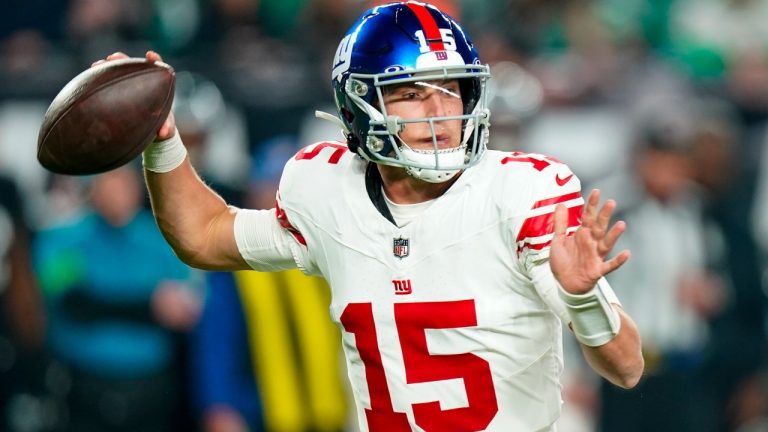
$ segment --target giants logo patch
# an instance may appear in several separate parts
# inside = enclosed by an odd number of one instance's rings
[[[393,239],[393,252],[394,256],[401,259],[407,257],[409,254],[409,239],[407,238],[400,237]]]
[[[407,295],[412,293],[412,284],[410,279],[404,279],[402,280],[392,280],[395,295]]]

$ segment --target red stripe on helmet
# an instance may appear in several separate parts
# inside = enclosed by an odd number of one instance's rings
[[[429,47],[431,51],[443,51],[445,48],[440,31],[434,18],[423,4],[413,2],[409,2],[405,4],[413,11],[423,28]]]

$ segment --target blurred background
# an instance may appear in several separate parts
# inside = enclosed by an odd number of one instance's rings
[[[358,0],[5,0],[0,3],[0,363],[0,431],[196,431],[207,432],[352,430],[337,330],[327,319],[328,290],[323,282],[288,272],[273,275],[202,273],[179,264],[156,230],[135,165],[93,178],[58,177],[44,171],[36,161],[37,131],[47,106],[64,84],[94,61],[118,50],[137,57],[154,48],[178,71],[175,110],[179,129],[203,178],[234,205],[270,209],[283,163],[301,146],[320,140],[343,139],[334,125],[314,119],[315,108],[333,112],[329,67],[339,39],[361,12],[377,2]],[[643,336],[647,373],[637,389],[625,391],[604,385],[583,363],[571,338],[566,338],[565,409],[559,431],[768,431],[768,358],[766,300],[768,241],[768,0],[446,0],[433,3],[460,20],[491,68],[492,148],[549,154],[569,164],[587,189],[597,187],[619,202],[617,213],[630,226],[620,246],[632,248],[633,260],[610,278],[625,308],[635,318]]]

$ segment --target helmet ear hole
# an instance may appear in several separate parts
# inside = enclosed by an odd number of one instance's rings
[[[344,118],[347,122],[352,123],[354,119],[355,116],[353,112],[345,108],[341,108],[340,111]]]
[[[350,133],[346,135],[347,143],[348,148],[354,153],[358,153],[358,151],[360,144],[359,140],[354,134]]]

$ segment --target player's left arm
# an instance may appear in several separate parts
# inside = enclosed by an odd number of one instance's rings
[[[627,249],[608,259],[608,256],[626,227],[625,223],[620,221],[609,227],[611,217],[616,205],[615,201],[609,200],[600,208],[600,192],[594,189],[589,196],[582,215],[581,225],[570,235],[566,235],[569,217],[566,207],[561,204],[556,207],[554,215],[554,236],[552,240],[549,259],[551,269],[560,286],[560,295],[571,319],[571,327],[580,343],[586,359],[595,371],[616,385],[626,388],[634,387],[642,376],[644,366],[639,332],[633,321],[618,304],[615,295],[602,277],[623,265],[631,256]]]

